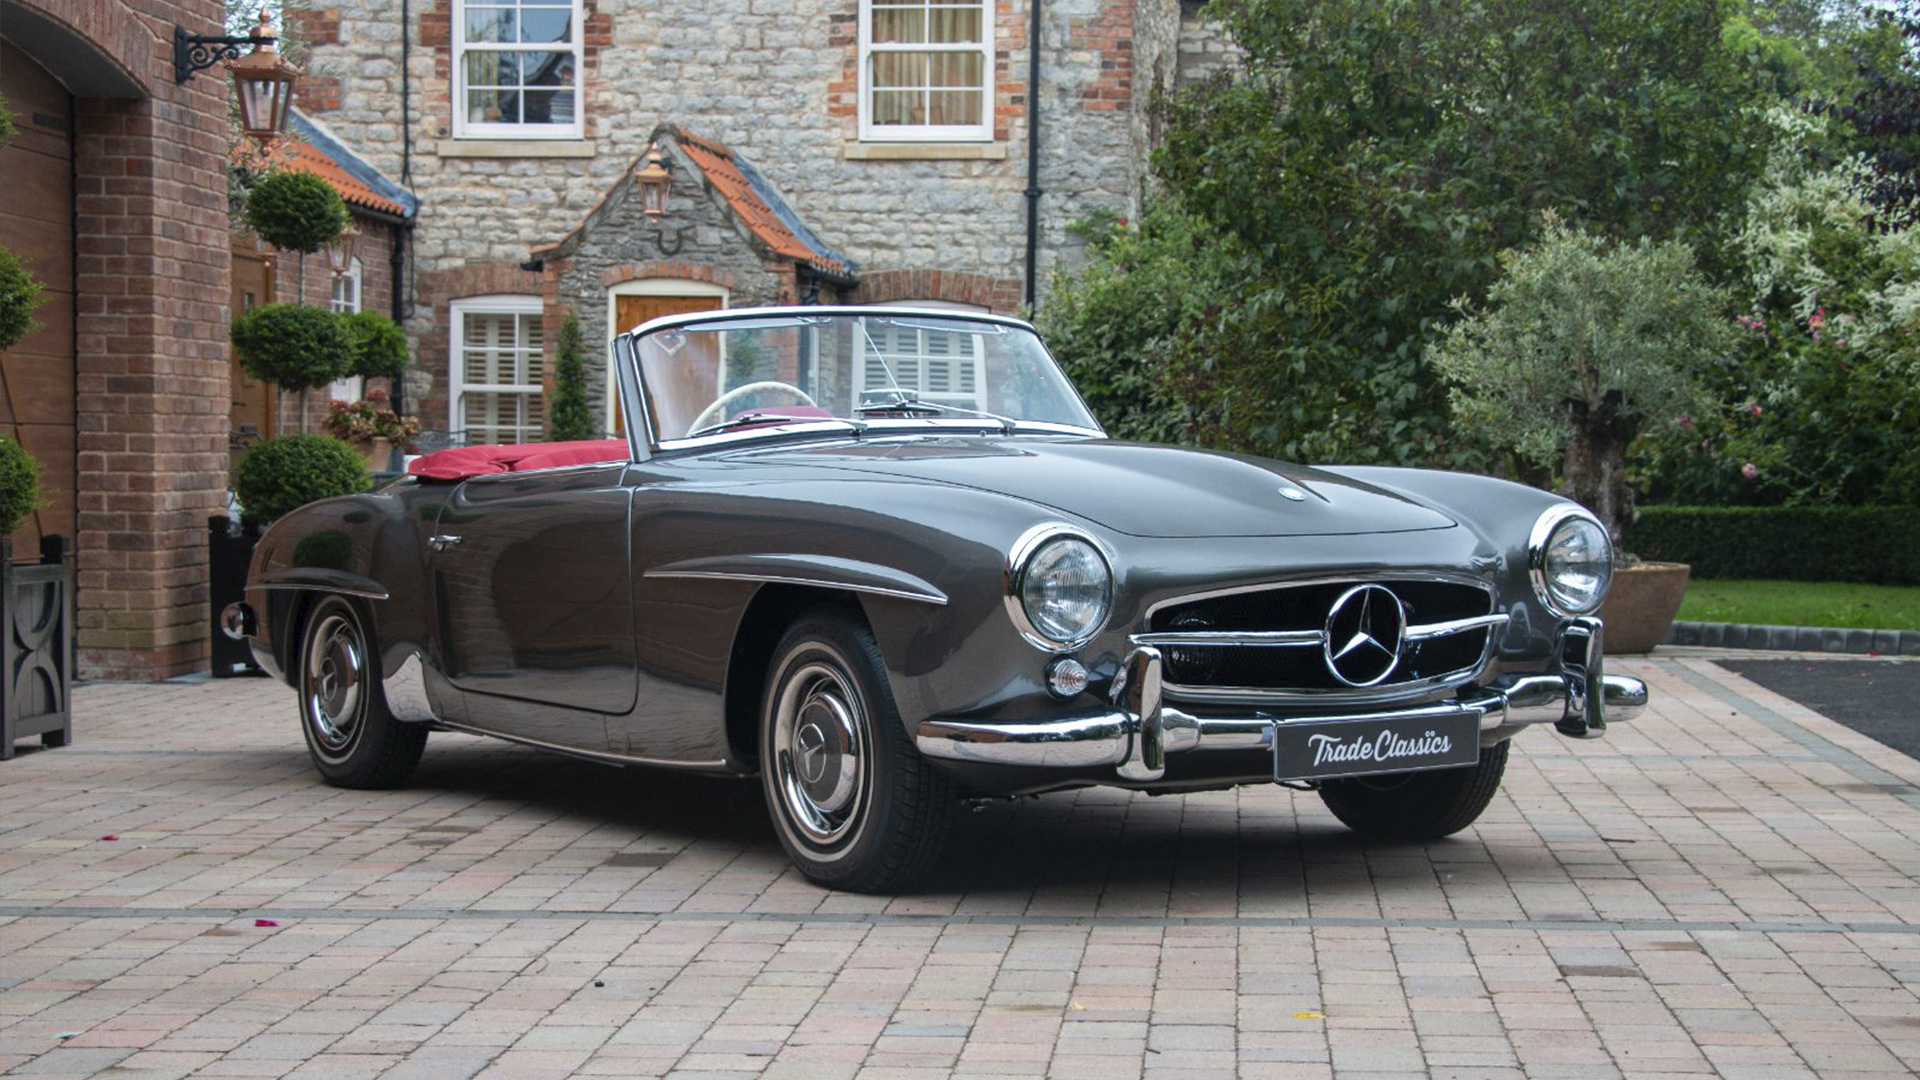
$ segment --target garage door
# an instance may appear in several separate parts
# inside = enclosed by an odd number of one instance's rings
[[[45,287],[45,301],[35,314],[41,328],[0,354],[0,434],[17,438],[42,463],[45,506],[13,535],[17,557],[35,554],[42,534],[75,535],[75,362],[73,272],[74,268],[71,99],[65,88],[27,55],[0,41],[0,92],[14,115],[17,131],[13,141],[0,150],[0,176],[5,176],[5,198],[0,200],[0,244],[17,255]]]

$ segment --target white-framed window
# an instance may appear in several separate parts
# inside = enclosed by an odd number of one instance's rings
[[[453,22],[454,54],[453,121],[456,138],[520,139],[581,138],[582,14],[581,0],[454,0]]]
[[[913,391],[924,400],[975,410],[986,409],[987,382],[982,335],[862,320],[866,324],[863,339],[872,345],[862,351],[854,397],[856,406],[865,391],[894,387]]]
[[[333,279],[329,306],[331,311],[341,314],[359,312],[362,304],[363,264],[357,256],[351,260],[348,272]],[[330,386],[330,396],[333,400],[352,401],[361,398],[364,390],[364,380],[356,375],[334,381]]]
[[[546,402],[543,381],[546,360],[542,301],[535,295],[494,295],[458,299],[450,305],[450,350],[449,373],[450,427],[470,444],[538,442],[545,434]]]
[[[993,7],[985,0],[859,0],[859,122],[861,139],[877,141],[988,141],[992,139]]]

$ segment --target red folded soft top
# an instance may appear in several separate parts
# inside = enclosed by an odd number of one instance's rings
[[[428,480],[459,481],[473,476],[628,460],[629,447],[623,438],[560,442],[480,445],[447,449],[422,456],[412,461],[408,468],[409,474]]]

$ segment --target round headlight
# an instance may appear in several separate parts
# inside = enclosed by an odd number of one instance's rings
[[[1043,538],[1015,568],[1016,621],[1029,636],[1045,646],[1072,647],[1087,640],[1105,620],[1111,603],[1112,577],[1104,556],[1087,540],[1071,533]]]
[[[1611,542],[1603,526],[1583,511],[1563,506],[1544,514],[1536,524],[1529,557],[1536,591],[1551,610],[1568,615],[1586,614],[1598,608],[1606,594],[1611,579],[1613,564]]]

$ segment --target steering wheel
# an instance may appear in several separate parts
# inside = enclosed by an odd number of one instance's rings
[[[724,413],[728,405],[741,398],[757,392],[772,390],[784,391],[799,399],[804,405],[817,407],[816,401],[804,391],[787,383],[769,380],[748,383],[725,392],[702,411],[688,427],[688,433],[698,431],[707,426],[716,417]]]

